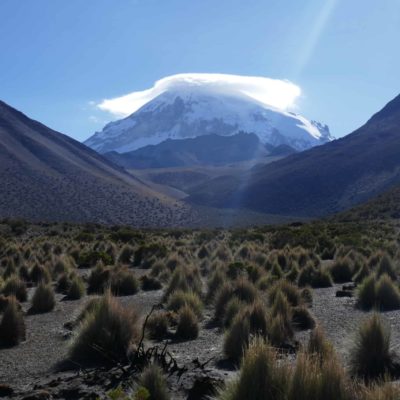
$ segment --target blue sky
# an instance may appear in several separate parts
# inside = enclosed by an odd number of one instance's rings
[[[0,99],[57,130],[82,140],[101,128],[111,117],[95,109],[90,103],[151,87],[155,81],[165,76],[187,72],[228,73],[288,79],[300,86],[303,94],[298,101],[299,111],[306,117],[327,123],[335,136],[339,137],[357,128],[386,103],[400,93],[400,0],[200,0],[4,0],[0,0]]]

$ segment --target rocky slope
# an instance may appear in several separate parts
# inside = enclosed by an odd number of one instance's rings
[[[4,103],[0,101],[0,190],[2,194],[0,200],[0,217],[25,218],[34,220],[83,221],[110,223],[126,223],[143,226],[179,224],[188,217],[188,207],[156,192],[141,181],[85,146],[67,136],[54,131],[28,117]]]

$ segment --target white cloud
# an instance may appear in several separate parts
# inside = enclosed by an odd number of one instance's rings
[[[231,75],[225,74],[215,74],[189,73],[170,76],[157,81],[152,88],[146,90],[133,92],[123,96],[104,100],[96,105],[99,109],[109,112],[115,116],[122,117],[128,116],[165,91],[187,85],[209,87],[215,90],[231,93],[240,93],[245,94],[253,98],[266,105],[278,108],[284,110],[293,105],[296,99],[301,93],[301,89],[291,81],[274,79],[263,77]]]

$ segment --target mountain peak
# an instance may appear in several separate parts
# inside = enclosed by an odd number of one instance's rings
[[[213,134],[224,136],[230,136],[242,132],[256,134],[263,144],[270,144],[274,146],[287,145],[300,151],[325,143],[332,140],[328,127],[316,122],[312,122],[301,116],[267,104],[241,90],[212,83],[192,82],[183,82],[169,87],[129,116],[123,119],[107,124],[101,132],[97,132],[84,143],[100,153],[117,151],[122,153],[135,150],[147,145],[158,144],[168,139],[184,139]]]

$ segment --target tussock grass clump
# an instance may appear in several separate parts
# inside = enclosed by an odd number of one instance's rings
[[[222,286],[218,291],[216,295],[214,315],[214,319],[219,322],[223,319],[226,309],[228,302],[232,299],[234,290],[232,285],[230,283],[226,283],[222,285]]]
[[[70,287],[71,283],[71,278],[69,274],[65,273],[60,275],[57,281],[56,288],[56,290],[59,294],[60,293],[66,294],[68,291]]]
[[[374,275],[369,275],[371,276],[366,277],[358,287],[357,292],[357,305],[361,308],[365,310],[369,310],[375,306],[376,302],[376,280]]]
[[[120,252],[118,257],[118,261],[123,264],[131,264],[134,262],[133,261],[135,250],[131,245],[127,244],[125,244],[122,248]]]
[[[251,344],[244,357],[240,373],[239,378],[225,388],[218,396],[218,400],[242,400],[246,399],[259,400],[271,399],[278,400],[285,400],[288,388],[287,383],[290,375],[290,371],[287,365],[279,362],[275,352],[265,341],[260,338],[256,338]]]
[[[168,300],[167,309],[174,312],[178,313],[183,307],[187,306],[191,308],[193,312],[197,315],[198,318],[201,318],[202,314],[203,305],[201,300],[196,293],[190,291],[186,292],[179,290],[174,292],[169,296]]]
[[[292,267],[291,268],[287,274],[285,276],[286,279],[291,282],[296,282],[300,273],[300,270],[297,264],[298,263],[293,263]]]
[[[176,333],[177,338],[184,340],[192,340],[198,338],[199,329],[197,316],[194,312],[190,307],[186,305],[179,312],[178,317],[178,321]]]
[[[335,357],[323,361],[322,363],[318,358],[306,353],[300,353],[297,358],[296,364],[291,376],[287,400],[303,400],[307,399],[326,400],[352,400],[351,392],[349,386],[350,386],[343,369]]]
[[[149,397],[146,397],[147,400],[168,400],[170,399],[164,374],[160,367],[155,364],[151,364],[143,371],[139,379],[139,383],[141,387],[143,387],[148,391]]]
[[[240,361],[248,345],[250,336],[250,321],[247,315],[245,310],[236,315],[231,324],[231,325],[225,335],[224,342],[224,353],[227,358],[237,363]]]
[[[393,310],[400,309],[400,293],[399,289],[396,285],[388,275],[384,274],[380,278],[376,284],[376,303],[378,307],[382,310]]]
[[[28,282],[29,280],[29,268],[24,263],[18,270],[18,274],[19,278],[25,282]],[[1,288],[1,284],[0,286]]]
[[[359,286],[357,294],[358,295],[357,304],[361,309],[369,310],[375,307],[383,311],[400,309],[400,291],[397,286],[387,274],[383,274],[377,282],[375,275],[372,275],[366,278]]]
[[[136,294],[139,290],[140,285],[138,280],[132,271],[131,271],[126,268],[119,268],[114,271],[113,270],[111,274],[110,285],[111,291],[114,295],[119,296],[126,296]]]
[[[3,313],[8,306],[12,298],[12,297],[16,297],[14,296],[7,296],[7,297],[2,294],[0,294],[0,313]],[[19,303],[17,299],[17,304],[19,309],[21,309],[21,305]]]
[[[240,301],[247,304],[251,304],[255,302],[258,297],[258,293],[256,287],[250,282],[244,278],[240,278],[232,283],[226,283],[220,288],[216,297],[214,315],[214,319],[219,322],[223,321],[226,310],[227,305],[231,299],[236,298]]]
[[[140,278],[141,284],[141,286],[142,290],[147,291],[158,290],[162,288],[162,284],[159,279],[156,278],[151,276],[145,275],[144,275]]]
[[[394,281],[398,280],[397,279],[397,272],[392,259],[386,254],[384,254],[380,260],[377,270],[377,276],[379,277],[385,274],[386,274]]]
[[[335,356],[335,352],[333,346],[326,338],[325,334],[321,326],[318,325],[311,331],[309,340],[307,346],[307,353],[318,357],[322,361],[328,360]]]
[[[299,306],[302,302],[300,292],[297,286],[292,283],[285,280],[280,280],[275,283],[272,287],[269,292],[269,300],[270,304],[273,304],[279,292],[283,293],[285,295],[291,306]]]
[[[332,286],[332,280],[331,276],[329,272],[326,268],[316,268],[310,263],[301,270],[298,280],[298,285],[301,287],[310,286],[314,288],[323,288]]]
[[[88,280],[88,293],[102,293],[106,290],[109,285],[110,278],[111,274],[110,268],[105,267],[100,261],[90,273]]]
[[[359,268],[353,277],[354,278],[352,278],[355,283],[360,283],[371,274],[371,271],[367,264],[368,263],[363,263]]]
[[[152,314],[148,320],[146,326],[146,332],[148,337],[153,340],[162,340],[167,336],[168,332],[169,325],[169,321],[168,317],[165,312],[157,312]]]
[[[53,310],[55,306],[55,297],[53,288],[49,285],[42,283],[37,287],[32,298],[30,313],[44,313],[49,312]]]
[[[350,361],[352,373],[362,378],[367,380],[383,378],[386,374],[390,374],[392,368],[393,356],[390,351],[390,332],[389,327],[385,326],[379,315],[375,314],[363,322],[358,331],[355,340],[351,353],[351,359]]]
[[[26,330],[24,321],[22,313],[19,308],[18,303],[15,297],[11,296],[8,300],[8,304],[4,312],[2,319],[0,323],[0,346],[8,347],[17,345],[26,338]]]
[[[151,269],[149,273],[151,277],[158,277],[164,272],[169,272],[168,268],[166,267],[165,263],[164,263],[160,261],[157,261],[152,265]]]
[[[215,298],[217,292],[219,288],[223,285],[225,278],[223,272],[219,270],[215,270],[208,281],[207,287],[208,286],[206,298],[207,302],[212,302]]]
[[[37,264],[35,264],[32,268],[30,272],[30,279],[33,283],[38,284],[42,282],[47,283],[51,282],[51,276],[49,270],[45,267],[41,265]]]
[[[377,384],[364,388],[362,395],[360,396],[360,400],[396,400],[400,399],[400,387],[394,384],[390,383],[386,383],[382,385]]]
[[[258,295],[256,287],[250,282],[244,278],[241,278],[236,281],[234,285],[234,289],[233,293],[238,299],[247,303],[251,303],[255,301],[256,300]]]
[[[268,318],[266,310],[264,306],[261,302],[256,302],[256,303],[241,309],[238,314],[234,317],[230,326],[225,335],[224,342],[224,353],[227,358],[234,362],[239,362],[247,348],[248,347],[251,335],[258,335],[265,338],[267,336],[268,322]]]
[[[333,279],[335,283],[341,283],[350,282],[352,279],[353,273],[352,268],[353,264],[350,258],[347,257],[336,259],[330,269],[330,274]]]
[[[164,299],[168,299],[169,295],[175,291],[179,290],[187,292],[188,291],[192,291],[200,295],[202,286],[201,277],[198,269],[194,268],[189,268],[177,267],[174,271],[172,275],[168,286],[165,291],[164,295]]]
[[[273,345],[278,347],[289,341],[293,338],[294,334],[292,324],[292,309],[288,301],[286,296],[282,292],[278,292],[274,300],[274,302],[271,306],[269,327],[269,336],[270,340]]]
[[[225,328],[229,328],[232,322],[235,317],[246,305],[246,304],[234,296],[227,304],[226,307],[223,320],[223,325]]]
[[[81,298],[85,295],[86,291],[84,282],[83,281],[79,276],[75,276],[72,280],[69,286],[69,288],[67,294],[67,298],[70,300],[77,300]]]
[[[2,288],[2,293],[6,296],[14,296],[21,302],[25,302],[27,299],[27,288],[25,282],[20,279],[19,277],[15,276],[10,276],[5,282]]]
[[[313,293],[311,288],[306,287],[306,288],[301,289],[300,293],[301,299],[302,297],[303,302],[310,306],[312,305],[313,301]]]
[[[315,326],[315,321],[309,310],[304,306],[297,306],[299,307],[294,307],[292,310],[292,325],[296,328],[300,330],[304,330],[313,329]]]
[[[124,308],[108,291],[101,299],[96,302],[92,303],[91,309],[87,310],[79,328],[79,331],[70,349],[70,356],[73,360],[91,362],[107,362],[110,358],[116,360],[124,359],[131,348],[135,344],[139,337],[138,324],[138,314],[131,308]]]

